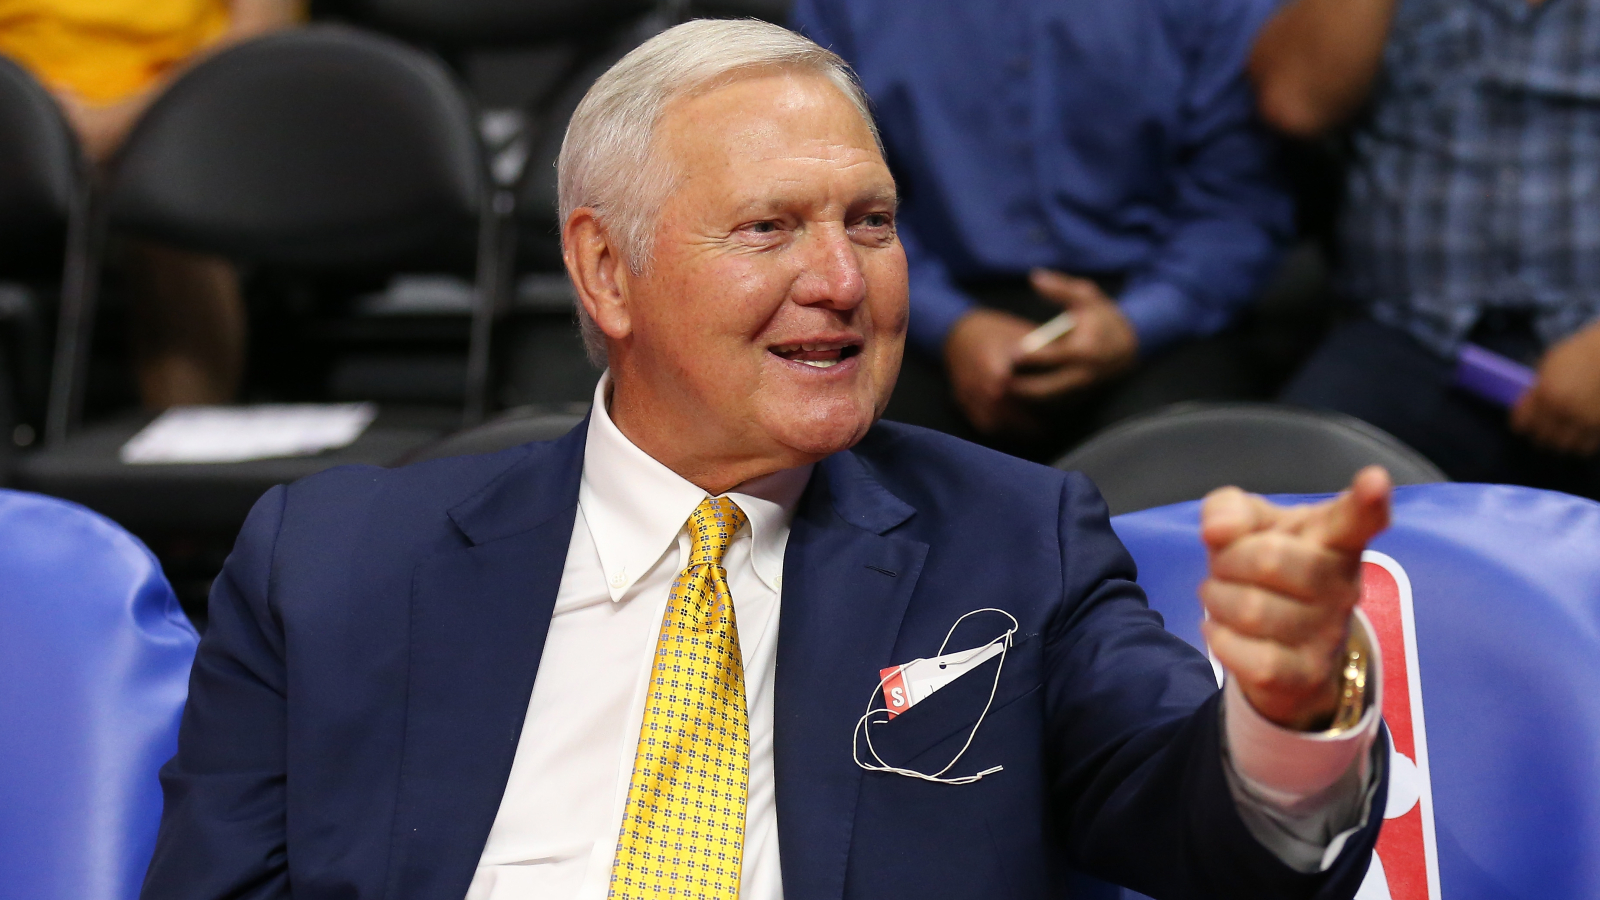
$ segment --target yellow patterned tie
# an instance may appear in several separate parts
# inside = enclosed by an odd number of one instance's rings
[[[739,892],[747,796],[749,735],[743,666],[734,610],[721,561],[734,535],[747,519],[730,499],[706,498],[689,519],[692,543],[689,564],[673,584],[661,627],[608,896],[617,900],[735,900]]]

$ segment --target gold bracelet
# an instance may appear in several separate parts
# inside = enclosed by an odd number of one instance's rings
[[[1341,673],[1340,698],[1328,733],[1335,735],[1349,730],[1359,724],[1366,710],[1367,682],[1371,652],[1365,629],[1352,618],[1349,636],[1346,643],[1343,665]]]

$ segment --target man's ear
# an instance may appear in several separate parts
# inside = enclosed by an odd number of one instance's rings
[[[608,340],[617,341],[625,339],[631,332],[631,317],[628,306],[629,280],[632,274],[608,231],[592,208],[584,207],[573,211],[563,227],[563,252],[564,262],[581,304]]]

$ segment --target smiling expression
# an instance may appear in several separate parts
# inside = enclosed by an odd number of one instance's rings
[[[612,418],[635,443],[685,476],[719,466],[741,480],[817,459],[855,444],[882,412],[898,374],[907,319],[907,264],[895,231],[895,185],[869,130],[852,103],[825,77],[805,73],[773,72],[750,75],[671,104],[655,132],[656,151],[669,154],[677,176],[655,229],[652,262],[642,276],[617,267],[620,315],[595,317],[606,333],[614,381]]]

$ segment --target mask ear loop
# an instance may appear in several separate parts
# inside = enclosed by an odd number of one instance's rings
[[[988,775],[1003,771],[1004,766],[995,766],[972,775],[947,778],[942,776],[956,765],[972,744],[978,731],[991,708],[997,693],[999,679],[1014,635],[1020,626],[1014,616],[1004,610],[993,608],[983,608],[964,614],[950,628],[936,656],[942,656],[955,631],[965,619],[979,613],[992,612],[1007,616],[1012,626],[1001,635],[972,650],[960,663],[973,658],[996,643],[1002,643],[1000,658],[985,707],[970,731],[962,747],[944,767],[932,775],[887,764],[878,753],[872,743],[869,720],[874,714],[890,712],[886,707],[873,708],[874,698],[881,696],[884,685],[893,674],[882,677],[869,697],[867,712],[858,720],[852,734],[853,760],[862,770],[891,773],[939,784],[960,785],[975,783]],[[863,735],[875,765],[862,762],[859,752],[860,740]],[[926,660],[918,659],[912,663]]]

